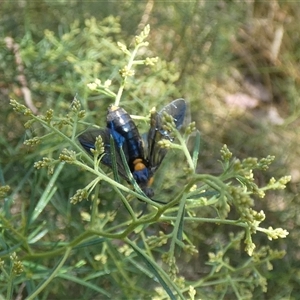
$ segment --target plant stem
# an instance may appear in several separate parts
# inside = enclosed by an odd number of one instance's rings
[[[35,290],[36,291],[24,300],[32,300],[45,288],[49,285],[49,284],[56,276],[65,262],[69,256],[70,252],[71,252],[72,248],[67,248],[65,253],[60,262],[55,268],[48,278]]]

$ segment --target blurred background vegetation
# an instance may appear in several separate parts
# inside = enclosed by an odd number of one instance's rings
[[[49,183],[49,177],[46,171],[38,175],[32,164],[48,153],[58,153],[64,146],[56,139],[33,150],[23,145],[24,140],[33,134],[22,126],[28,120],[16,114],[9,105],[10,97],[19,100],[37,113],[43,113],[51,107],[57,114],[66,114],[75,96],[81,101],[94,123],[103,127],[109,99],[90,91],[85,85],[96,78],[115,80],[123,63],[117,58],[123,55],[114,45],[119,41],[126,44],[149,23],[151,27],[149,52],[148,56],[159,56],[161,60],[154,70],[144,68],[125,93],[121,104],[132,113],[146,115],[152,106],[160,107],[174,99],[182,97],[189,101],[192,117],[201,133],[201,151],[199,161],[199,172],[217,175],[221,171],[218,163],[220,147],[225,143],[237,158],[277,156],[268,173],[255,173],[259,185],[266,184],[272,176],[292,175],[292,181],[283,192],[269,193],[265,199],[257,203],[257,210],[263,209],[267,215],[265,226],[281,227],[291,232],[286,239],[273,242],[272,247],[288,252],[283,260],[274,261],[272,272],[266,273],[268,284],[268,293],[257,292],[255,299],[298,299],[300,291],[300,223],[299,214],[300,148],[299,144],[300,86],[300,42],[299,23],[300,7],[298,1],[167,1],[79,1],[50,0],[32,1],[21,0],[16,1],[2,1],[0,25],[0,143],[1,147],[0,164],[0,175],[1,185],[11,185],[10,201],[2,202],[1,206],[8,206],[13,222],[23,222],[20,216],[31,209],[30,204],[36,200]],[[62,172],[50,205],[46,208],[44,219],[49,222],[48,229],[52,236],[67,240],[85,227],[78,212],[89,208],[82,203],[76,206],[70,204],[69,199],[82,184],[87,181],[82,172],[65,168]],[[229,229],[206,225],[197,229],[200,236],[197,263],[185,272],[201,275],[208,251],[216,245],[217,234]],[[78,299],[95,299],[89,292],[66,277],[66,280],[54,281],[49,299],[58,295]],[[267,244],[265,237],[260,241],[258,234],[256,243],[262,245]],[[41,265],[51,267],[52,261],[43,261]],[[36,134],[44,129],[36,128]],[[86,249],[85,257],[91,256]],[[79,262],[74,259],[73,266]]]

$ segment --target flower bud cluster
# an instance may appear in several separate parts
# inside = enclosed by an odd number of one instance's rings
[[[258,167],[258,159],[255,157],[249,157],[243,160],[242,161],[242,168],[246,170],[252,170]]]
[[[12,106],[15,111],[23,114],[27,116],[33,115],[32,111],[25,106],[26,105],[19,104],[16,100],[12,99],[10,101],[10,105]]]
[[[80,111],[81,108],[81,104],[79,100],[75,98],[72,103],[72,111],[76,112]]]
[[[96,138],[95,145],[95,149],[91,149],[91,152],[95,155],[93,156],[98,156],[104,153],[105,150],[103,141],[101,136],[97,136]]]
[[[250,196],[249,194],[245,192],[242,188],[238,187],[233,187],[232,185],[229,189],[229,192],[232,198],[232,200],[236,208],[240,215],[240,219],[245,222],[251,227],[251,231],[254,232],[256,231],[256,227],[265,219],[265,215],[263,211],[257,212],[250,207],[254,206],[254,201]]]
[[[134,250],[126,244],[124,244],[124,245],[118,248],[118,250],[119,252],[124,254],[127,257],[129,257],[132,253]]]
[[[76,152],[71,150],[65,149],[64,148],[62,152],[59,156],[59,160],[62,161],[69,163],[74,163],[76,160]]]
[[[7,194],[10,190],[10,186],[6,185],[5,186],[1,186],[0,189],[0,199],[4,199],[2,198],[6,197]]]
[[[37,169],[46,168],[48,168],[48,174],[51,175],[53,174],[54,170],[54,166],[55,160],[47,157],[43,157],[43,159],[34,163],[34,167]]]
[[[141,45],[141,44],[146,46],[148,45],[147,41],[146,43],[144,42],[143,44],[143,42],[148,36],[150,32],[150,25],[148,25],[150,24],[146,25],[142,32],[137,36],[135,36],[135,44],[137,45]]]
[[[216,253],[217,254],[210,252],[208,253],[209,261],[209,263],[215,265],[216,267],[216,272],[219,272],[221,269],[223,265],[223,260],[224,252],[221,250]]]
[[[254,251],[256,247],[256,246],[252,241],[251,239],[246,239],[245,242],[246,246],[245,247],[245,251],[249,254],[247,255],[252,256]]]
[[[271,226],[267,229],[263,231],[267,234],[269,240],[271,240],[281,238],[285,238],[289,233],[288,231],[281,228],[277,228],[273,229]]]
[[[172,144],[169,140],[165,139],[160,140],[157,144],[162,148],[169,149],[170,149],[172,145]]]
[[[18,258],[15,252],[10,256],[10,258],[13,264],[12,266],[12,270],[13,274],[17,276],[24,272],[24,269],[23,264]]]
[[[194,121],[190,123],[187,127],[185,131],[185,135],[189,135],[196,130],[196,124]]]
[[[79,119],[81,119],[85,117],[86,112],[85,110],[81,110],[81,104],[79,100],[75,98],[72,103],[72,111],[77,115]]]
[[[95,255],[94,258],[96,261],[100,261],[104,266],[106,264],[108,259],[107,255],[103,254],[97,254],[99,255]]]
[[[220,198],[220,200],[216,203],[216,207],[218,210],[219,216],[223,219],[227,218],[228,214],[230,211],[230,206],[225,198],[223,197],[224,198]]]
[[[75,204],[82,201],[83,200],[88,198],[88,191],[85,189],[80,189],[76,191],[75,195],[74,195],[70,198],[70,202],[73,204]]]
[[[175,131],[173,130],[177,127],[176,126],[174,122],[174,120],[172,116],[165,112],[163,112],[162,120],[163,122],[163,129],[169,132]]]
[[[154,66],[158,61],[158,57],[154,57],[150,58],[148,57],[144,60],[144,64],[148,66],[148,65],[150,66]]]
[[[291,180],[291,176],[284,176],[277,180],[276,182],[276,180],[273,176],[270,180],[268,184],[268,187],[273,189],[276,190],[284,189],[286,188],[286,184]]]
[[[40,118],[44,120],[48,123],[48,124],[52,121],[54,112],[53,109],[49,109],[47,110],[45,115]]]
[[[147,242],[149,246],[155,248],[160,247],[166,244],[168,240],[168,236],[166,236],[161,230],[158,235],[150,236],[147,238]]]
[[[267,267],[267,268],[269,271],[273,270],[273,266],[271,262],[269,261],[276,259],[281,259],[285,256],[286,252],[283,250],[281,251],[277,250],[273,250],[268,246],[264,246],[259,249],[259,250],[254,252],[252,256],[252,258],[253,262],[257,264],[266,263]]]
[[[275,157],[275,156],[268,155],[266,158],[262,158],[259,162],[258,164],[259,168],[260,169],[264,171],[268,169],[269,165],[274,161]]]
[[[41,142],[41,138],[37,137],[34,137],[34,138],[26,140],[25,142],[24,140],[24,145],[30,146],[32,147],[37,145]]]
[[[197,254],[198,254],[198,250],[196,249],[195,245],[185,245],[183,248],[184,251],[192,255]]]
[[[231,159],[232,155],[232,154],[228,148],[226,144],[224,144],[220,151],[221,153],[221,157],[223,161],[229,161]]]
[[[122,52],[129,56],[130,56],[130,53],[125,44],[121,43],[122,42],[117,42],[117,45]]]
[[[65,126],[70,125],[72,125],[73,121],[73,118],[68,114],[66,114],[65,117],[64,117],[58,121],[54,122],[53,121],[53,125],[59,127],[57,128],[61,129]]]
[[[121,76],[122,77],[124,78],[134,76],[135,72],[134,70],[128,68],[128,66],[125,66],[125,67],[119,70],[119,72]]]
[[[269,250],[270,250],[269,246],[263,246],[259,248],[259,250],[254,252],[252,257],[253,261],[257,263],[269,256]]]
[[[178,272],[179,274],[179,269],[177,265],[176,264],[176,259],[173,254],[172,256],[170,253],[171,252],[167,252],[162,255],[162,260],[167,264],[169,268],[169,272],[170,276],[173,280],[176,279]]]
[[[112,81],[110,80],[106,80],[103,84],[100,79],[95,79],[95,81],[87,84],[88,88],[93,91],[98,90],[108,90],[112,83]]]

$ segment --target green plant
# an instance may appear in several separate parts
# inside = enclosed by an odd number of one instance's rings
[[[160,176],[173,188],[171,193],[164,192],[167,185],[163,185],[158,195],[166,204],[156,203],[126,183],[114,181],[109,170],[103,169],[98,157],[103,151],[101,141],[97,141],[94,157],[88,156],[79,145],[76,139],[81,127],[89,125],[83,120],[88,117],[80,102],[75,98],[67,115],[56,114],[53,109],[48,109],[45,114],[36,116],[30,109],[14,100],[10,100],[14,110],[30,118],[24,126],[40,134],[27,140],[25,144],[31,147],[46,143],[48,148],[42,148],[43,158],[34,164],[36,169],[40,169],[42,176],[44,167],[51,178],[37,202],[31,201],[28,210],[24,208],[21,222],[11,220],[8,211],[3,210],[0,216],[4,233],[10,237],[6,239],[7,250],[1,255],[16,261],[15,251],[25,272],[16,278],[10,272],[4,272],[12,283],[6,295],[11,296],[22,282],[28,282],[27,299],[59,293],[60,282],[53,286],[54,278],[66,280],[65,288],[77,283],[86,289],[79,294],[89,298],[96,293],[102,297],[154,299],[198,299],[202,297],[209,299],[232,297],[239,299],[251,299],[256,288],[266,291],[265,268],[270,271],[272,260],[283,257],[284,253],[267,247],[256,248],[254,237],[257,232],[265,233],[270,240],[287,237],[288,232],[283,229],[263,228],[260,223],[266,218],[264,212],[253,209],[255,200],[262,198],[268,190],[283,189],[291,177],[286,176],[276,180],[272,178],[266,186],[260,187],[255,183],[253,170],[266,170],[274,159],[271,155],[263,159],[247,158],[241,161],[233,157],[225,144],[221,150],[222,175],[214,176],[197,172],[200,136],[192,122],[182,135],[171,123],[165,122],[171,129],[179,144],[168,143],[162,146],[169,148],[183,159],[179,159],[181,172],[175,175],[170,170],[174,160],[170,155],[168,171],[162,167]],[[120,77],[116,77],[115,81],[98,79],[89,85],[90,89],[104,95],[117,105],[122,104],[126,89],[140,89],[139,82],[133,76],[137,65],[151,65],[159,62],[157,58],[138,59],[139,49],[145,49],[150,28],[147,26],[141,34],[136,37],[133,50],[128,49],[123,43],[117,43],[128,62],[120,69]],[[51,233],[43,218],[47,215],[47,206],[59,189],[57,184],[68,168],[79,174],[89,173],[89,182],[86,186],[78,176],[74,185],[77,191],[70,196],[72,203],[79,207],[81,211],[79,220],[68,212],[62,203],[56,203],[62,210],[61,218],[69,216],[68,234],[56,239]],[[199,244],[199,224],[226,226],[237,232],[228,234],[228,240],[218,242],[215,250],[208,253],[208,265],[200,279],[185,266],[179,254],[190,262],[194,262],[198,253],[195,244]],[[234,261],[232,259],[243,243],[249,257]],[[139,204],[147,203],[148,210],[140,217]],[[192,150],[188,151],[187,142],[193,140]],[[90,208],[85,207],[83,201],[89,199]],[[119,88],[115,92],[112,87],[119,82]],[[146,121],[148,117],[140,117],[135,120]],[[2,267],[5,271],[8,267],[3,261]],[[189,135],[195,133],[194,141]],[[60,220],[57,225],[67,221]],[[138,95],[134,90],[131,95]],[[118,207],[122,204],[126,209]]]

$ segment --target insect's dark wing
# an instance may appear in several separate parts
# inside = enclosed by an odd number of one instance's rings
[[[169,104],[164,107],[161,111],[157,112],[152,112],[150,120],[150,128],[148,133],[147,142],[148,158],[150,169],[154,172],[158,168],[161,163],[167,152],[167,149],[161,148],[158,144],[159,141],[166,139],[172,141],[173,139],[170,132],[164,129],[163,128],[163,122],[162,117],[165,112],[173,117],[174,122],[177,129],[181,129],[180,128],[183,124],[186,112],[186,103],[184,99],[180,98],[173,101]]]
[[[174,121],[175,124],[177,129],[180,129],[184,122],[186,111],[186,102],[184,99],[180,98],[173,101],[164,107],[158,114],[161,115],[165,112],[173,117]]]
[[[80,143],[87,152],[91,155],[93,155],[90,150],[95,149],[95,145],[96,137],[101,136],[104,146],[104,154],[101,160],[103,164],[111,168],[112,168],[112,159],[111,154],[112,156],[111,141],[111,136],[117,135],[110,130],[111,129],[106,128],[107,129],[95,129],[87,131],[79,135],[78,139]],[[119,150],[119,146],[114,138],[113,140],[115,151],[114,150],[115,156],[116,165],[118,172],[124,179],[128,180],[122,161]],[[124,144],[122,148],[127,157],[127,153],[126,144]]]

